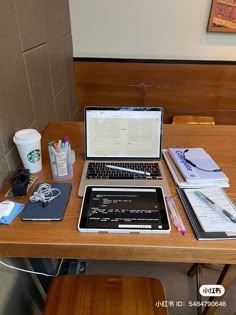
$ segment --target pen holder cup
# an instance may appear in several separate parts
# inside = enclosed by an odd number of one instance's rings
[[[56,150],[53,146],[49,146],[48,148],[51,166],[54,181],[55,180],[63,180],[68,179],[73,177],[73,167],[72,162],[71,147],[69,142],[67,142],[64,147],[63,147],[58,150]]]

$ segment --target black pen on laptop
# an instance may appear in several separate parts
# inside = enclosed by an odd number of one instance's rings
[[[149,176],[152,174],[150,172],[146,172],[144,171],[138,170],[127,168],[121,167],[110,165],[104,165],[108,168],[114,169],[117,170],[125,171],[134,173],[141,174]]]

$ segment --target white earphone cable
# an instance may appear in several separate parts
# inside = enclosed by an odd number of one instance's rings
[[[5,263],[0,260],[0,264],[1,264],[6,267],[16,270],[24,272],[29,273],[40,275],[51,277],[57,277],[59,275],[62,264],[64,259],[62,258],[61,260],[57,271],[56,274],[52,275],[53,274],[47,274],[45,273],[32,271],[19,268]]]
[[[30,199],[31,202],[35,202],[40,201],[43,203],[48,203],[50,202],[61,194],[61,191],[57,188],[52,188],[52,185],[47,183],[42,183],[44,184],[40,184],[38,188],[29,199]]]

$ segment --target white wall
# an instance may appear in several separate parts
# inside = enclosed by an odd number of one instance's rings
[[[119,58],[170,59],[218,60],[236,60],[236,34],[224,33],[207,33],[206,30],[211,4],[211,0],[136,0],[69,0],[71,17],[74,57],[96,57]]]

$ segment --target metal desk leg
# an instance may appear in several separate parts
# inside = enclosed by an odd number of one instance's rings
[[[217,301],[219,302],[223,300],[224,296],[229,288],[232,282],[236,277],[236,265],[225,265],[223,269],[217,282],[217,284],[219,284],[223,285],[225,289],[225,293],[223,296],[217,297],[212,297],[208,300],[211,301]],[[215,314],[216,310],[217,310],[217,306],[214,306],[210,307],[206,306],[203,311],[202,314],[203,315],[211,315]]]
[[[196,277],[197,295],[197,301],[201,302],[200,303],[201,305],[202,298],[201,300],[201,296],[199,292],[199,289],[201,285],[202,279],[202,268],[201,264],[196,263],[192,265],[187,274],[189,277],[193,277],[196,273]],[[197,309],[197,314],[200,315],[202,314],[202,308],[200,305]]]

